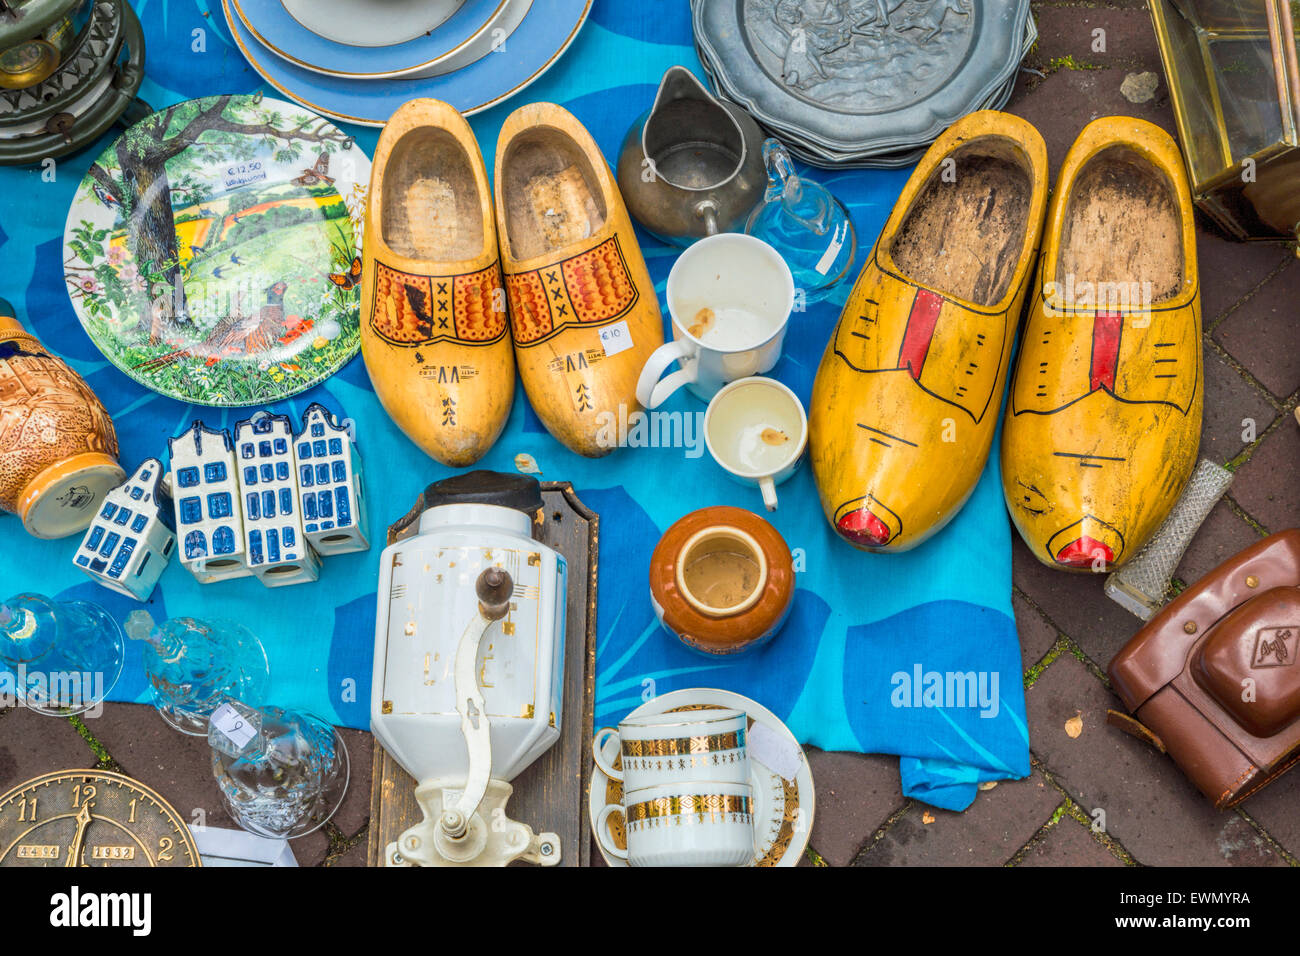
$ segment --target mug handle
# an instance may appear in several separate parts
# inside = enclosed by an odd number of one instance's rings
[[[597,731],[593,738],[591,747],[593,758],[599,769],[609,777],[622,782],[624,778],[623,771],[614,767],[606,760],[603,754],[603,748],[606,738],[611,735],[617,735],[617,727],[604,727]]]
[[[772,476],[765,476],[759,479],[759,485],[767,511],[776,511],[778,504],[774,480]]]
[[[604,806],[598,815],[595,828],[596,836],[603,850],[614,857],[625,861],[629,859],[628,850],[619,848],[613,844],[609,835],[607,823],[610,815],[616,811],[623,811],[622,804],[612,803]]]
[[[638,380],[636,391],[637,399],[644,408],[652,409],[663,403],[681,386],[696,380],[696,370],[680,369],[660,382],[659,378],[671,363],[688,358],[694,351],[693,344],[676,339],[662,345],[653,352],[645,364]]]

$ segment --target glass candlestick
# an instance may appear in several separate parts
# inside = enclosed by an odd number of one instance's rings
[[[188,617],[174,618],[157,625],[146,611],[136,610],[127,617],[126,632],[131,638],[145,642],[144,667],[153,692],[154,704],[165,721],[177,731],[200,737],[208,733],[208,718],[216,708],[230,698],[259,701],[264,699],[269,681],[269,667],[265,650],[256,636],[240,625],[223,621],[207,622]]]
[[[88,602],[58,602],[41,594],[25,593],[13,596],[0,605],[0,659],[15,696],[32,711],[51,716],[70,716],[83,713],[101,704],[121,675],[125,654],[122,630],[106,609]]]
[[[313,715],[272,706],[254,707],[232,699],[212,714],[207,735],[212,752],[212,769],[228,813],[245,830],[272,838],[296,838],[317,830],[334,814],[343,799],[349,779],[349,764],[346,746],[333,726]]]
[[[770,138],[763,143],[763,154],[769,178],[763,202],[751,213],[745,228],[746,233],[766,241],[782,255],[791,269],[797,291],[802,289],[806,302],[814,302],[826,297],[834,286],[851,274],[856,252],[856,232],[847,209],[820,183],[797,176],[790,154],[778,140]]]

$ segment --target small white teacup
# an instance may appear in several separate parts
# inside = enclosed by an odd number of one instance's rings
[[[732,709],[710,709],[703,712],[672,712],[624,718],[617,728],[604,727],[594,735],[592,746],[594,760],[606,775],[623,782],[625,792],[658,785],[687,781],[710,780],[748,784],[750,778],[746,743],[747,717],[743,711]],[[618,740],[621,768],[614,767],[603,752],[606,738],[612,735]]]
[[[701,780],[671,783],[625,792],[623,804],[607,804],[595,821],[597,838],[606,852],[635,866],[743,866],[752,864],[755,856],[752,789],[749,783]],[[624,815],[627,849],[622,849],[614,845],[608,829],[609,818],[616,810]]]
[[[682,385],[706,402],[729,382],[769,371],[778,361],[794,300],[794,283],[789,267],[773,246],[746,234],[724,233],[701,239],[682,253],[672,267],[666,284],[666,298],[673,329],[673,340],[659,347],[646,362],[637,384],[637,399],[646,409],[656,408]],[[660,380],[661,376],[675,360],[682,368]]]
[[[806,413],[798,397],[784,384],[769,378],[757,376],[734,381],[718,392],[710,402],[704,418],[705,443],[713,458],[735,481],[760,487],[767,511],[777,510],[776,485],[786,480],[796,471],[807,444],[808,428]]]

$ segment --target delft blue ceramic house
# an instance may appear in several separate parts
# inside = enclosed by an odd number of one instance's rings
[[[246,563],[243,520],[234,448],[228,433],[206,428],[201,421],[195,421],[188,431],[168,440],[176,529],[181,561],[202,584],[246,576],[251,573]]]
[[[319,559],[308,542],[300,509],[292,425],[288,416],[263,412],[236,425],[234,442],[242,497],[247,565],[265,586],[272,587],[318,580],[320,567]]]
[[[102,586],[143,602],[150,596],[175,547],[173,503],[164,486],[164,469],[158,459],[150,458],[144,461],[127,481],[107,494],[73,558],[74,564]]]
[[[360,459],[349,431],[322,405],[314,403],[304,411],[302,430],[295,440],[295,456],[303,520],[308,540],[321,556],[368,550],[369,546]]]

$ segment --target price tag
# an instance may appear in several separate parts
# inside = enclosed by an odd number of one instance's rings
[[[603,326],[599,331],[599,335],[606,357],[613,356],[634,346],[626,320]]]
[[[765,725],[755,722],[749,728],[747,739],[747,749],[750,757],[788,781],[792,781],[796,778],[802,763],[800,751],[796,744]]]
[[[255,736],[257,732],[254,726],[230,704],[226,703],[221,705],[210,717],[210,724],[214,726],[238,748],[242,749]]]

